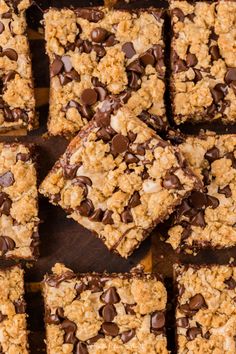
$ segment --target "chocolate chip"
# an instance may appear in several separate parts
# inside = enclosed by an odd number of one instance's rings
[[[56,325],[60,324],[61,320],[60,322],[60,319],[57,314],[49,314],[45,316],[45,322],[48,324],[54,324]]]
[[[104,42],[108,35],[108,33],[106,29],[99,27],[95,28],[91,31],[91,38],[93,42],[100,43]]]
[[[21,161],[26,162],[30,160],[31,158],[30,154],[28,153],[17,153],[16,157],[16,161]]]
[[[130,329],[132,330],[128,330],[122,333],[121,334],[121,339],[123,343],[126,343],[130,341],[135,335],[135,329]]]
[[[69,179],[74,179],[76,176],[77,171],[80,166],[81,165],[66,165],[62,166],[63,168],[63,174],[64,178]]]
[[[179,179],[176,175],[169,173],[167,173],[163,181],[163,186],[167,189],[181,189],[182,187],[182,186]]]
[[[207,201],[207,196],[205,194],[198,191],[193,191],[188,200],[193,207],[197,209],[202,209],[205,205],[206,207]]]
[[[4,321],[7,317],[7,315],[3,315],[1,311],[0,312],[0,323]]]
[[[136,313],[133,308],[135,305],[136,304],[124,304],[125,309],[126,313],[126,314],[131,315],[135,315]]]
[[[214,146],[214,147],[210,149],[205,153],[204,158],[210,162],[211,163],[218,159],[219,159],[220,155],[220,152],[218,148]]]
[[[232,196],[232,192],[229,185],[226,186],[222,188],[219,187],[218,189],[218,193],[220,194],[224,194],[226,198],[228,198]]]
[[[92,345],[98,341],[99,339],[104,338],[104,334],[99,333],[98,335],[97,333],[97,335],[93,337],[88,339],[87,342],[89,345]]]
[[[153,54],[156,60],[162,59],[164,55],[163,52],[163,47],[159,44],[157,44],[153,46]]]
[[[206,224],[205,222],[204,215],[203,211],[199,211],[193,218],[191,222],[192,225],[202,227],[200,228],[205,228]]]
[[[125,162],[128,164],[138,163],[139,161],[139,159],[134,155],[128,152],[127,152],[124,157]]]
[[[153,66],[155,62],[155,59],[153,54],[151,53],[153,52],[147,52],[143,54],[139,57],[141,62],[143,65],[144,66],[146,67],[147,65],[151,65]]]
[[[70,72],[72,70],[73,66],[72,67],[70,56],[64,55],[66,56],[62,56],[61,59],[62,63],[63,61],[64,67],[65,72]]]
[[[128,209],[124,210],[121,214],[121,219],[123,223],[127,224],[133,222],[133,217],[131,211]]]
[[[155,311],[151,316],[151,328],[155,330],[158,330],[164,327],[165,323],[165,317],[164,313],[159,311]]]
[[[92,109],[91,111],[90,107],[86,106],[81,106],[79,110],[80,113],[82,117],[84,117],[88,120],[90,120],[92,118],[93,114]]]
[[[79,295],[84,291],[86,290],[86,285],[82,282],[80,283],[76,283],[75,288],[77,295]]]
[[[89,54],[92,50],[93,46],[92,46],[91,42],[87,41],[89,40],[84,40],[83,45],[83,51],[87,54]]]
[[[114,222],[112,216],[113,212],[109,210],[106,210],[102,219],[102,223],[106,225],[109,224],[114,224]]]
[[[9,70],[11,71],[8,71],[6,75],[4,75],[3,80],[3,85],[4,85],[8,84],[6,83],[14,79],[16,74],[17,73],[13,70]]]
[[[117,325],[117,324],[110,322],[104,322],[102,325],[102,330],[104,333],[106,335],[114,337],[118,335],[119,333],[119,329]]]
[[[93,277],[90,281],[89,279],[88,286],[88,291],[89,289],[92,293],[101,292],[103,289],[103,285],[101,281],[100,282],[100,278],[96,277]]]
[[[77,276],[71,271],[66,271],[66,272],[60,275],[56,275],[47,277],[46,280],[45,280],[48,285],[52,287],[57,287],[59,286],[61,282],[75,278]]]
[[[11,186],[15,182],[14,177],[12,173],[12,172],[9,171],[1,175],[0,176],[0,186],[3,187],[7,187]]]
[[[195,310],[191,310],[189,306],[189,304],[184,304],[179,306],[179,310],[180,312],[185,314],[186,316],[191,317],[195,315],[197,311]]]
[[[79,208],[78,206],[78,210],[81,216],[87,217],[91,216],[91,215],[94,211],[94,207],[92,201],[90,199],[86,199],[81,202]]]
[[[114,34],[109,35],[108,37],[103,44],[105,47],[109,47],[113,46],[118,43],[118,39],[117,41]]]
[[[90,22],[94,22],[96,23],[104,18],[104,12],[100,10],[87,8],[77,8],[79,9],[75,9],[75,14],[79,17],[83,18],[89,21]]]
[[[229,278],[224,281],[224,282],[230,290],[234,290],[236,287],[236,280],[232,277]]]
[[[4,50],[3,50],[1,54],[1,56],[7,56],[10,60],[15,61],[19,60],[18,59],[18,55],[17,53],[14,49],[8,48]]]
[[[232,89],[235,95],[236,95],[236,81],[232,81],[230,84],[230,86]]]
[[[203,298],[202,294],[197,294],[192,297],[191,298],[189,302],[189,306],[190,310],[198,310],[202,308],[206,308],[206,303],[204,297]]]
[[[164,67],[164,61],[165,60],[162,59],[158,60],[156,65],[155,68],[160,78],[164,78],[165,74],[164,69],[163,71]]]
[[[61,327],[66,333],[73,332],[73,333],[76,332],[77,328],[76,324],[74,322],[67,319],[66,319],[62,322]]]
[[[87,347],[88,346],[84,343],[79,342],[76,347],[76,351],[73,353],[78,354],[89,354]]]
[[[186,333],[188,340],[194,340],[199,334],[202,335],[202,330],[200,328],[196,327],[191,327],[193,328],[189,328],[187,331],[187,335]]]
[[[101,208],[99,208],[95,210],[89,218],[89,220],[96,222],[101,222],[101,221],[103,217],[103,212]]]
[[[86,176],[77,176],[77,181],[78,181],[89,186],[92,186],[92,182],[90,178]]]
[[[107,142],[111,140],[112,136],[106,128],[102,128],[98,130],[96,134],[98,138],[104,140],[102,141]]]
[[[16,314],[24,314],[26,310],[26,302],[22,299],[20,299],[14,302],[14,303]]]
[[[0,34],[4,31],[5,27],[3,23],[1,21],[0,23]]]
[[[97,97],[98,99],[97,92],[96,93],[95,89],[89,88],[87,89],[86,89],[82,92],[81,96],[81,100],[84,105],[91,105],[97,102]]]
[[[77,338],[76,338],[74,333],[70,332],[66,333],[65,332],[64,339],[64,343],[72,344],[74,346],[77,342]]]
[[[127,42],[122,45],[122,50],[125,54],[126,58],[130,59],[131,58],[136,54],[136,51],[135,50],[132,42]]]
[[[180,59],[177,59],[174,63],[174,73],[182,72],[187,70],[187,67],[184,61]]]
[[[127,135],[129,140],[130,140],[130,141],[132,144],[135,140],[137,136],[138,135],[132,132],[133,131],[128,131]]]
[[[189,321],[187,317],[181,317],[177,319],[176,322],[177,327],[186,328],[188,327],[189,323]]]
[[[219,205],[219,200],[215,197],[208,195],[207,196],[207,206],[209,206],[213,208],[214,209],[218,207]]]
[[[120,300],[120,298],[117,292],[115,287],[111,287],[107,289],[101,296],[101,300],[108,304],[114,304],[119,302]]]
[[[188,67],[192,67],[197,65],[198,61],[198,60],[195,54],[189,53],[188,52],[186,59],[186,63]]]
[[[180,8],[174,8],[171,12],[172,16],[176,16],[177,17],[179,21],[184,22],[185,16],[183,12]]]
[[[197,83],[197,82],[202,80],[202,75],[199,69],[194,69],[196,68],[193,69],[195,74],[194,82]]]
[[[120,101],[124,104],[128,102],[128,101],[131,96],[131,92],[128,90],[126,90],[122,92],[119,96]]]
[[[139,77],[136,73],[132,71],[128,77],[128,83],[130,88],[135,91],[139,89],[140,87],[139,81]]]
[[[106,55],[106,51],[102,45],[95,44],[92,46],[92,50],[94,50],[98,57],[101,58],[105,56]]]
[[[107,95],[107,91],[102,87],[96,87],[94,88],[97,93],[98,97],[99,102],[100,101],[104,101]]]
[[[139,192],[135,191],[131,197],[128,203],[128,206],[129,208],[133,208],[141,204],[140,197],[140,196]]]
[[[212,60],[218,60],[220,58],[220,54],[219,47],[216,45],[212,45],[214,46],[211,46],[209,50]]]
[[[103,306],[100,311],[101,312],[101,316],[102,316],[105,322],[112,322],[115,317],[117,314],[115,307],[111,304],[107,304]]]
[[[211,92],[214,102],[217,103],[222,100],[227,93],[228,90],[227,85],[223,84],[218,83],[220,84],[215,85],[215,87],[211,89]]]
[[[116,134],[112,139],[111,144],[111,148],[113,153],[119,154],[124,153],[128,148],[129,143],[129,139],[125,136],[121,134]]]
[[[211,117],[215,115],[217,108],[215,104],[214,103],[212,104],[208,107],[206,112],[207,114],[207,115],[211,116]]]
[[[8,198],[7,197],[3,200],[4,201],[0,203],[1,205],[0,210],[2,214],[9,216],[10,214],[10,210],[12,205],[12,201]]]
[[[144,71],[142,66],[141,65],[139,60],[138,59],[129,64],[126,68],[127,71],[131,71],[136,73],[139,74],[143,74]]]
[[[141,156],[145,156],[146,152],[146,150],[144,146],[140,144],[138,145],[137,145],[136,149],[136,153]]]
[[[56,58],[51,65],[50,69],[50,73],[51,77],[53,77],[59,74],[62,70],[64,65],[62,61],[60,60],[62,59]]]
[[[226,83],[229,84],[234,81],[236,81],[236,68],[228,68],[228,69],[225,75],[225,79],[224,77]]]

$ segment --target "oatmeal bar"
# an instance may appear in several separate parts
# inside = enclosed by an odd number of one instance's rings
[[[31,61],[29,51],[29,45],[26,33],[26,26],[25,9],[31,4],[29,0],[14,1],[6,0],[1,0],[0,3],[0,132],[10,131],[15,129],[24,128],[31,131],[37,125],[35,113],[35,103],[32,80],[32,76]]]
[[[224,123],[236,123],[236,54],[235,43],[236,21],[236,2],[220,0],[217,2],[196,2],[190,3],[186,1],[175,1],[170,1],[170,6],[172,25],[172,52],[171,56],[172,74],[171,82],[172,92],[172,100],[174,119],[177,124],[185,122],[211,122],[212,120],[219,119]]]
[[[177,344],[178,348],[177,353],[194,354],[210,354],[214,353],[225,354],[236,354],[236,344],[235,340],[236,332],[236,308],[235,304],[236,292],[236,267],[228,265],[189,266],[178,265],[174,266],[177,295],[176,320]]]
[[[199,182],[186,165],[177,149],[173,147],[158,136],[132,113],[124,107],[114,111],[114,107],[120,102],[112,100],[107,100],[96,114],[94,118],[72,141],[64,154],[56,164],[43,182],[40,189],[41,193],[48,197],[53,204],[57,204],[64,208],[71,217],[87,228],[97,233],[109,249],[118,252],[121,256],[126,257],[132,253],[158,223],[167,217],[180,202],[193,188],[198,187]]]
[[[29,353],[28,349],[26,315],[25,311],[26,305],[23,297],[24,295],[24,291],[23,270],[17,266],[5,269],[0,269],[0,343],[0,353],[19,354],[27,354]]]
[[[186,199],[183,202],[172,218],[172,225],[168,232],[169,236],[168,242],[177,250],[183,249],[187,251],[194,250],[198,250],[205,247],[218,248],[222,248],[236,246],[236,135],[217,135],[213,133],[209,133],[194,137],[188,137],[179,147],[191,167],[204,183],[204,192],[195,191]]]
[[[158,130],[164,129],[167,123],[165,113],[163,96],[165,87],[164,82],[165,68],[163,58],[164,54],[162,9],[116,10],[100,7],[99,8],[63,9],[59,10],[54,8],[50,9],[44,16],[45,22],[46,46],[50,61],[51,86],[50,91],[50,114],[48,128],[51,135],[63,134],[68,135],[75,134],[90,120],[97,108],[108,95],[115,95],[122,103],[130,108],[139,118]]]
[[[22,144],[12,143],[0,143],[0,257],[10,258],[33,259],[38,256],[38,224],[39,222],[38,215],[36,172],[34,158],[33,146],[26,146]]]
[[[90,354],[145,353],[168,354],[165,333],[165,311],[167,299],[166,290],[160,277],[149,273],[135,272],[119,274],[76,274],[61,264],[56,264],[51,275],[46,275],[43,284],[43,289],[45,305],[45,316],[47,339],[47,354],[77,353]]]

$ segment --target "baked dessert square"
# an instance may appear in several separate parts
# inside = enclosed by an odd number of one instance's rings
[[[29,45],[26,32],[27,25],[25,15],[25,11],[30,4],[29,0],[12,1],[8,0],[1,0],[0,5],[0,132],[4,132],[22,128],[29,130],[37,127],[37,118],[35,112],[35,101],[34,97],[32,73]]]
[[[38,247],[39,243],[38,228],[39,221],[38,216],[38,199],[34,148],[31,144],[27,146],[19,143],[0,143],[0,256],[6,258],[29,259],[35,259],[38,255]]]
[[[236,57],[235,42],[236,20],[236,2],[220,0],[215,2],[197,1],[192,3],[185,1],[170,1],[170,8],[172,27],[171,60],[172,73],[171,82],[172,105],[174,120],[178,125],[185,122],[195,123],[200,122],[207,122],[211,123],[214,120],[219,120],[226,124],[231,124],[236,122]]]
[[[5,269],[0,268],[0,334],[0,352],[5,353],[28,354],[27,326],[26,319],[26,304],[24,300],[24,282],[23,278],[24,270],[17,266]]]
[[[43,284],[43,291],[45,307],[45,313],[47,354],[70,353],[91,353],[95,354],[108,353],[147,353],[168,354],[165,332],[165,311],[167,299],[166,290],[160,277],[149,273],[135,272],[119,274],[76,274],[61,264],[56,264],[53,269],[53,273],[45,276]]]
[[[106,97],[112,94],[144,121],[157,130],[163,130],[167,124],[163,99],[165,88],[164,80],[165,73],[163,31],[163,13],[160,9],[115,10],[104,7],[97,8],[59,9],[52,8],[44,15],[45,27],[46,47],[50,62],[50,74],[51,78],[50,91],[50,110],[48,126],[49,133],[53,135],[75,135],[92,117],[97,108]]]
[[[236,329],[236,309],[235,305],[236,289],[236,267],[229,265],[209,265],[205,266],[179,265],[174,266],[177,296],[176,303],[176,322],[177,344],[177,353],[204,353],[209,354],[213,353],[232,354],[236,353],[236,345],[235,341]]]
[[[189,163],[192,169],[202,181],[204,185],[204,191],[194,191],[189,197],[184,200],[179,208],[172,217],[172,225],[168,231],[169,239],[166,241],[171,244],[174,249],[190,252],[199,250],[206,247],[216,249],[236,246],[236,135],[230,134],[220,136],[210,132],[207,134],[203,134],[197,137],[190,136],[179,146],[180,150]]]
[[[49,198],[52,203],[58,205],[65,209],[69,216],[98,235],[109,249],[116,252],[125,257],[130,255],[148,235],[155,226],[169,216],[174,209],[191,190],[199,187],[199,181],[188,167],[180,154],[178,149],[162,139],[150,128],[125,107],[117,108],[119,101],[111,100],[104,101],[102,106],[95,115],[93,120],[72,140],[63,156],[56,163],[40,186],[40,192]]]

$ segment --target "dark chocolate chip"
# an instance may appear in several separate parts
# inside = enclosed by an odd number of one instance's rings
[[[101,296],[101,300],[108,304],[115,304],[119,302],[120,300],[120,298],[117,292],[115,287],[111,287],[107,289]]]
[[[57,314],[49,314],[45,316],[45,322],[48,324],[54,324],[56,325],[60,324],[61,320],[60,322],[60,319]]]
[[[78,181],[89,186],[92,186],[92,182],[90,178],[86,176],[77,176],[76,180],[77,178],[77,182]]]
[[[177,59],[174,63],[174,71],[175,73],[182,72],[187,70],[187,67],[185,63],[182,59]]]
[[[132,42],[127,42],[122,45],[122,50],[125,54],[126,58],[130,59],[131,58],[136,54],[136,51],[135,50]]]
[[[113,212],[109,210],[106,210],[104,213],[104,215],[102,219],[102,223],[106,225],[109,224],[114,224],[114,222],[112,216]]]
[[[65,78],[68,82],[73,81],[78,81],[80,80],[80,76],[76,70],[72,69],[71,71],[65,74]]]
[[[76,283],[75,288],[77,295],[79,295],[84,291],[86,290],[86,285],[82,282],[80,283]]]
[[[207,160],[211,163],[216,160],[219,159],[220,155],[219,149],[218,148],[214,146],[214,147],[210,149],[206,152],[204,156],[206,160]]]
[[[104,18],[104,12],[100,10],[96,9],[84,8],[77,8],[79,9],[75,9],[75,14],[76,12],[77,17],[80,17],[85,19],[89,21],[90,22],[94,22],[96,23]]]
[[[225,75],[225,81],[228,85],[229,84],[234,81],[236,81],[236,68],[228,68],[228,69]]]
[[[22,109],[18,108],[14,108],[11,112],[12,116],[14,121],[16,121],[20,119],[24,119],[22,120],[26,121],[28,120],[28,116],[27,115]]]
[[[1,21],[0,23],[0,34],[4,31],[5,27],[3,23]]]
[[[202,80],[202,75],[200,70],[198,69],[193,68],[195,69],[193,69],[195,74],[194,82],[197,83],[197,82]]]
[[[97,102],[98,95],[97,94],[96,90],[91,88],[87,88],[89,89],[86,89],[82,92],[81,96],[81,100],[84,105],[91,105]]]
[[[207,198],[206,194],[203,193],[198,191],[193,191],[188,200],[189,200],[189,202],[193,207],[197,209],[201,209],[205,206],[207,205]]]
[[[76,176],[77,171],[80,166],[81,165],[68,165],[64,164],[66,165],[62,166],[63,168],[63,176],[67,179],[74,179]]]
[[[99,58],[101,58],[105,56],[106,55],[106,51],[102,45],[95,44],[92,46],[92,50],[94,50]]]
[[[214,27],[211,27],[211,32],[209,38],[215,41],[217,41],[219,37],[215,32],[214,29]]]
[[[215,197],[208,195],[207,196],[207,206],[209,206],[213,208],[214,209],[218,207],[219,205],[219,200]]]
[[[163,181],[163,186],[167,189],[181,189],[182,187],[182,186],[179,179],[176,175],[169,173],[167,173]]]
[[[47,278],[45,280],[48,285],[52,287],[57,287],[59,286],[61,282],[75,278],[77,276],[71,271],[66,271],[66,272],[60,275],[51,276]]]
[[[140,197],[140,196],[139,192],[135,191],[131,197],[129,201],[128,206],[129,208],[133,208],[141,204]]]
[[[135,140],[137,136],[138,135],[132,132],[133,131],[128,131],[127,135],[129,140],[130,140],[130,141],[132,144]]]
[[[16,161],[21,161],[26,162],[30,160],[31,158],[30,154],[28,153],[17,153],[16,157]]]
[[[92,118],[93,114],[92,109],[91,111],[90,107],[83,105],[85,106],[81,106],[79,110],[80,113],[82,117],[84,117],[89,120]]]
[[[186,59],[186,63],[188,67],[193,67],[197,65],[198,61],[198,60],[195,54],[189,53],[188,52]]]
[[[229,278],[224,281],[224,282],[230,290],[234,290],[236,286],[236,280],[232,277]]]
[[[108,35],[108,33],[106,29],[99,27],[95,28],[91,31],[91,37],[92,41],[96,43],[100,43],[104,42]]]
[[[18,55],[17,53],[14,49],[10,48],[6,48],[8,49],[3,50],[1,54],[1,56],[7,56],[10,60],[15,61],[19,60],[18,59]]]
[[[205,222],[204,215],[203,211],[199,211],[193,218],[191,222],[192,225],[202,227],[200,228],[205,228],[206,224]]]
[[[109,47],[113,46],[119,42],[117,41],[114,34],[110,34],[107,38],[103,44],[105,47]]]
[[[99,333],[99,334],[93,337],[88,339],[87,341],[88,345],[92,345],[98,341],[99,339],[104,338],[104,334]]]
[[[74,333],[70,332],[66,332],[68,333],[65,333],[64,338],[64,343],[68,343],[73,345],[74,346],[77,342],[77,338],[76,338]]]
[[[155,330],[158,330],[164,327],[165,323],[165,317],[164,313],[159,311],[155,311],[151,316],[151,328]]]
[[[71,71],[73,67],[71,61],[70,56],[64,55],[66,56],[62,56],[61,59],[62,63],[63,61],[64,67],[65,72],[69,72]]]
[[[139,57],[141,62],[143,65],[144,66],[146,67],[147,65],[151,65],[153,66],[155,62],[155,58],[153,54],[151,53],[153,52],[147,52],[143,54]]]
[[[128,164],[138,163],[139,161],[139,159],[134,155],[128,152],[127,152],[124,157],[125,162]]]
[[[87,54],[89,54],[92,50],[93,47],[91,43],[87,40],[86,39],[83,43],[83,51]]]
[[[89,354],[89,352],[87,348],[87,345],[84,343],[79,342],[76,347],[76,349],[75,354]]]
[[[124,104],[128,102],[128,101],[131,96],[131,92],[128,90],[126,90],[122,92],[119,96],[120,101]]]
[[[176,322],[177,327],[186,328],[188,327],[189,323],[189,321],[187,317],[181,317],[177,319]]]
[[[145,156],[146,152],[146,150],[144,146],[140,144],[138,145],[137,145],[136,149],[136,153],[141,156]]]
[[[104,322],[102,325],[102,330],[104,333],[106,335],[114,337],[118,335],[119,333],[119,329],[117,325],[117,324],[110,322]]]
[[[202,308],[206,308],[206,303],[204,297],[203,298],[202,294],[197,294],[195,295],[191,298],[189,302],[189,306],[190,310],[198,310]]]
[[[22,299],[20,299],[14,302],[14,303],[16,314],[24,314],[26,310],[26,302]]]
[[[15,182],[14,177],[12,173],[12,172],[9,171],[5,173],[0,176],[0,186],[3,187],[7,187],[11,186]]]
[[[186,316],[191,317],[195,315],[197,311],[195,310],[191,310],[188,303],[179,306],[179,310],[180,312],[185,314]]]
[[[236,79],[234,82],[233,80],[230,84],[230,88],[231,87],[235,95],[236,95]]]
[[[218,85],[217,83],[213,89],[211,89],[211,91],[213,98],[214,102],[217,103],[222,100],[227,93],[228,92],[228,88],[226,84],[224,84],[218,83]]]
[[[124,210],[121,214],[121,219],[123,223],[127,224],[133,222],[133,217],[131,211],[128,209]]]
[[[89,279],[88,286],[88,290],[91,290],[92,293],[101,292],[103,289],[103,285],[99,278],[95,277],[93,277],[90,281]]]
[[[187,336],[188,340],[194,340],[198,335],[202,335],[202,331],[201,328],[195,327],[191,327],[193,328],[189,328],[187,331]]]
[[[96,222],[101,222],[101,221],[103,217],[103,212],[101,208],[99,208],[95,210],[89,218],[89,220]]]
[[[72,332],[72,333],[76,332],[77,328],[76,324],[73,321],[66,319],[61,323],[61,328],[67,333]]]
[[[104,101],[107,95],[107,91],[102,87],[96,87],[94,88],[97,93],[98,97],[99,102],[100,101]]]
[[[9,216],[10,214],[10,210],[12,205],[12,201],[8,198],[5,198],[3,202],[1,203],[0,212],[5,215]]]
[[[164,70],[164,61],[163,59],[159,59],[156,64],[155,68],[160,78],[164,78],[165,74],[163,68]]]
[[[176,16],[177,17],[179,21],[184,22],[185,16],[183,12],[180,8],[174,8],[171,12],[172,16]]]
[[[114,153],[118,154],[125,153],[123,152],[127,151],[129,143],[129,139],[125,136],[121,134],[116,134],[112,139],[111,144],[111,148]]]
[[[7,315],[3,315],[1,311],[0,312],[0,323],[4,321],[7,317]]]
[[[111,140],[112,136],[109,131],[105,128],[102,128],[98,130],[96,134],[99,139],[101,139],[105,142],[107,142]]]
[[[62,59],[56,58],[53,62],[50,67],[50,73],[51,77],[53,77],[59,74],[62,70],[64,65],[62,61],[60,60]]]
[[[153,46],[153,54],[154,56],[157,61],[161,59],[163,59],[164,55],[163,51],[163,47],[159,44],[157,44]]]
[[[214,46],[211,46],[209,50],[212,60],[218,60],[220,58],[220,54],[219,47],[216,45],[212,45]]]
[[[140,88],[139,77],[137,73],[136,75],[136,73],[132,71],[129,76],[128,79],[129,79],[128,82],[130,88],[135,91],[139,89]]]
[[[136,73],[139,74],[143,74],[144,71],[142,66],[141,65],[139,60],[138,59],[129,64],[126,68],[127,71],[131,71]]]
[[[70,78],[63,74],[59,74],[59,79],[62,86],[64,86],[68,84],[68,83],[72,81]]]
[[[126,314],[131,315],[135,315],[136,313],[133,308],[135,305],[136,304],[124,304],[125,309],[126,313]]]
[[[226,186],[222,188],[219,187],[218,189],[218,193],[220,194],[224,194],[226,198],[228,198],[232,196],[232,192],[229,185]]]
[[[217,110],[217,108],[215,104],[214,103],[212,104],[208,107],[206,112],[207,114],[208,115],[212,117],[213,116],[214,116]]]
[[[117,314],[116,310],[114,306],[115,305],[109,304],[107,304],[102,307],[100,313],[101,311],[101,316],[102,316],[105,322],[112,322],[115,317]]]
[[[8,84],[6,83],[14,79],[16,74],[17,73],[13,70],[9,70],[11,71],[8,71],[6,75],[4,75],[3,80],[3,85],[4,85]]]
[[[78,210],[81,216],[87,217],[91,216],[91,215],[94,211],[94,207],[92,201],[90,199],[86,199],[81,202],[79,208],[78,206]]]
[[[121,334],[121,339],[123,343],[127,343],[128,342],[134,337],[136,332],[135,333],[135,329],[130,329],[132,330],[128,330],[122,333]]]

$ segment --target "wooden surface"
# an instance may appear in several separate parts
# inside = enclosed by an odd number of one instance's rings
[[[173,263],[178,261],[192,263],[227,263],[232,257],[236,257],[236,248],[229,250],[215,252],[207,250],[202,252],[195,257],[191,256],[178,255],[171,249],[170,245],[164,243],[161,239],[162,230],[166,230],[166,225],[162,225],[162,228],[156,228],[153,232],[151,238],[147,239],[135,253],[126,260],[110,253],[101,242],[74,221],[66,218],[65,213],[61,208],[50,205],[46,199],[40,198],[39,202],[41,223],[40,228],[41,245],[40,250],[41,256],[35,264],[25,264],[26,273],[27,291],[26,297],[29,317],[28,322],[30,331],[30,348],[32,354],[45,353],[43,315],[43,307],[39,284],[45,273],[50,271],[51,266],[58,262],[62,262],[77,272],[100,271],[123,272],[128,271],[139,263],[142,263],[147,271],[152,270],[163,274],[169,293],[169,300],[167,322],[168,346],[174,348],[174,340],[173,321],[174,317],[173,306],[172,275],[172,269]],[[48,88],[49,84],[48,71],[48,62],[45,52],[42,30],[38,31],[42,14],[38,7],[34,6],[28,12],[29,35],[32,54],[35,83],[35,91],[40,121],[40,128],[26,136],[24,131],[19,133],[18,141],[34,142],[38,147],[39,182],[43,179],[59,156],[63,153],[68,143],[64,138],[45,138],[48,110]],[[43,10],[50,6],[85,6],[102,4],[102,1],[74,0],[42,0],[37,2]],[[167,2],[155,0],[141,1],[131,1],[126,7],[153,5],[157,7],[167,7]],[[188,133],[197,133],[200,128],[206,128],[207,126],[192,127],[187,125],[182,130]],[[227,132],[227,128],[219,125],[214,125],[214,129],[221,133]],[[13,141],[17,138],[8,134],[1,137],[1,140]],[[170,109],[167,113],[169,121],[172,122]],[[229,132],[236,132],[236,127],[230,127]],[[167,44],[169,41],[168,34],[169,30],[167,21]],[[0,262],[4,266],[7,262]],[[168,96],[167,103],[169,108]]]

